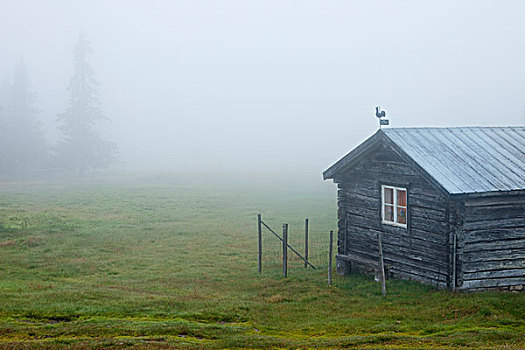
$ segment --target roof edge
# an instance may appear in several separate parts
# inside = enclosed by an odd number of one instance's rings
[[[323,172],[323,180],[334,179],[335,175],[349,166],[352,162],[356,160],[381,141],[386,142],[387,145],[411,166],[421,173],[424,178],[436,187],[436,189],[446,196],[451,194],[435,179],[407,154],[391,139],[388,136],[381,128],[379,130],[352,150],[329,168]]]
[[[390,128],[380,129],[358,145],[323,172],[323,180],[332,179],[335,181],[338,175],[346,170],[369,153],[373,151],[379,143],[383,143],[391,148],[413,167],[418,170],[422,176],[440,190],[444,194],[456,198],[454,199],[512,195],[525,195],[525,188],[520,188],[520,186],[509,188],[502,188],[499,190],[488,188],[479,189],[482,191],[473,192],[474,188],[463,189],[463,192],[457,192],[452,188],[446,188],[444,184],[424,168],[403,149],[402,145],[396,143],[395,130],[409,130],[454,129],[458,130],[465,129],[483,129],[488,130],[493,129],[504,130],[506,129],[523,131],[525,126],[489,126],[467,127],[444,127]]]
[[[502,191],[495,191],[477,192],[455,193],[451,194],[451,197],[457,200],[466,199],[480,198],[489,197],[512,196],[525,196],[525,189],[512,189],[514,190]]]
[[[333,179],[336,174],[343,169],[349,164],[367,151],[371,147],[377,143],[381,140],[384,134],[381,129],[361,143],[354,148],[348,153],[327,169],[323,173],[323,180]]]

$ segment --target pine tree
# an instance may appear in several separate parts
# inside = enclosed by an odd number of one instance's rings
[[[24,61],[21,59],[16,66],[12,84],[7,85],[5,89],[7,91],[1,112],[0,110],[2,131],[0,134],[0,147],[1,151],[0,168],[0,172],[5,175],[22,179],[30,177],[33,170],[40,168],[48,158],[47,148],[41,124],[38,119],[39,112],[35,105],[36,96],[31,90]]]
[[[6,132],[6,111],[8,96],[10,88],[10,83],[6,77],[0,85],[0,174],[5,174],[7,166],[5,165],[6,159],[7,148],[5,136]]]
[[[115,160],[116,150],[116,145],[102,138],[94,128],[99,121],[108,120],[102,113],[96,88],[97,83],[94,77],[94,72],[88,60],[88,56],[92,53],[91,45],[84,34],[81,34],[74,52],[74,72],[69,85],[70,99],[68,109],[57,118],[61,124],[59,128],[63,132],[64,140],[58,145],[57,154],[58,158],[63,167],[82,174],[91,169],[103,168]]]

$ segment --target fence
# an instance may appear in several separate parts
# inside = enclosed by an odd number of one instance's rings
[[[275,272],[281,268],[285,277],[288,273],[298,269],[313,269],[327,271],[330,263],[330,257],[334,253],[330,254],[330,233],[313,225],[307,217],[301,225],[278,224],[271,218],[268,223],[263,219],[260,213],[257,218],[258,238],[258,264],[259,272],[265,271]]]
[[[331,231],[327,234],[325,230],[312,229],[309,218],[305,218],[303,230],[299,229],[292,234],[288,224],[282,224],[282,235],[278,232],[262,219],[262,215],[258,214],[257,220],[258,236],[258,270],[260,274],[264,270],[274,271],[277,269],[282,268],[283,277],[287,277],[290,268],[294,269],[301,268],[324,269],[327,273],[328,285],[332,285],[332,277],[334,252],[333,231]],[[381,239],[381,235],[377,234],[378,243],[379,261],[375,261],[365,262],[357,258],[346,255],[339,255],[338,257],[358,263],[368,265],[377,271],[382,287],[382,295],[386,296],[385,270],[383,258],[383,252]],[[303,247],[303,251],[298,247]]]

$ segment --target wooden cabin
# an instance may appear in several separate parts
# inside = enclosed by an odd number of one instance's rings
[[[525,127],[460,127],[456,128],[386,128],[378,131],[324,172],[324,179],[332,179],[338,186],[338,236],[337,273],[346,274],[352,270],[369,271],[378,261],[378,235],[381,236],[386,275],[392,278],[413,279],[442,288],[457,290],[509,289],[522,291],[525,287]]]

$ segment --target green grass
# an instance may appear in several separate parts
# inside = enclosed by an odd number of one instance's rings
[[[334,287],[327,287],[325,265],[319,259],[319,270],[305,270],[297,259],[291,262],[288,279],[282,279],[278,254],[266,256],[262,275],[257,273],[256,213],[260,213],[277,229],[282,222],[288,222],[293,233],[301,231],[304,218],[310,217],[312,230],[312,241],[325,242],[327,232],[336,227],[335,186],[319,181],[296,183],[287,179],[271,182],[258,180],[208,179],[203,176],[159,176],[138,178],[89,179],[61,184],[0,184],[0,348],[276,348],[455,348],[525,348],[525,293],[494,292],[462,294],[436,290],[414,282],[394,280],[387,281],[387,298],[381,298],[380,285],[367,276],[335,277]],[[326,254],[319,244],[311,254]]]

